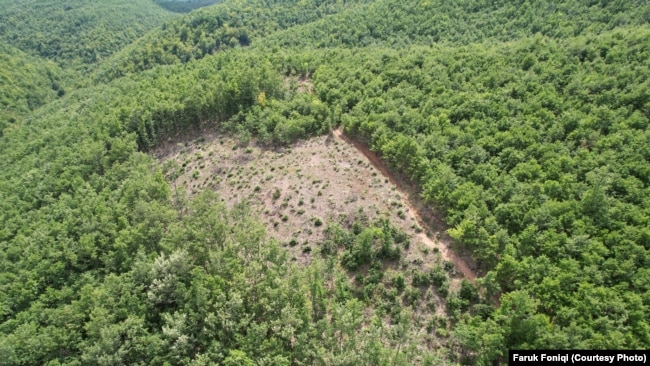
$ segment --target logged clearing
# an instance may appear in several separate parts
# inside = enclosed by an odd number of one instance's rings
[[[244,200],[250,203],[252,209],[267,226],[267,231],[288,249],[296,261],[308,264],[324,238],[324,231],[328,224],[335,221],[348,226],[357,217],[365,217],[370,221],[384,217],[408,234],[412,242],[401,265],[417,266],[426,270],[442,260],[453,262],[458,273],[451,283],[456,284],[463,277],[473,281],[476,277],[471,265],[451,250],[449,238],[442,223],[429,213],[425,215],[421,212],[423,207],[414,193],[392,174],[375,155],[362,145],[349,140],[339,129],[329,134],[297,142],[288,147],[271,149],[250,142],[244,145],[234,137],[221,135],[213,131],[204,131],[191,142],[177,143],[172,140],[153,153],[163,162],[168,179],[176,190],[185,190],[190,196],[207,189],[217,191],[229,208]]]
[[[341,129],[337,129],[333,131],[334,136],[345,141],[366,157],[370,163],[386,177],[395,186],[402,196],[401,198],[405,205],[408,218],[410,217],[426,230],[416,233],[416,238],[429,247],[441,253],[443,259],[454,263],[456,269],[462,273],[464,277],[474,282],[477,276],[472,267],[475,267],[470,257],[457,255],[451,248],[452,242],[451,238],[446,234],[446,227],[442,220],[423,204],[417,195],[416,191],[388,169],[378,156],[364,145],[353,140],[344,135]],[[435,232],[437,240],[432,239],[430,234]]]

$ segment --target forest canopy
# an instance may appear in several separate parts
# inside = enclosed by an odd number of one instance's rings
[[[282,1],[228,0],[181,15],[149,1],[61,2],[8,2],[0,9],[0,306],[0,364],[134,364],[241,365],[268,364],[375,365],[502,364],[509,349],[648,349],[650,342],[650,5],[644,1],[485,2],[481,1]],[[361,214],[336,222],[320,222],[325,233],[309,265],[294,264],[281,243],[271,238],[245,201],[229,209],[213,191],[187,198],[168,182],[165,170],[149,152],[171,137],[208,129],[277,148],[336,129],[375,152],[396,173],[411,184],[425,203],[444,218],[458,250],[467,250],[478,265],[479,280],[451,282],[457,274],[451,262],[439,261],[426,272],[406,262],[402,255],[410,240],[388,221],[369,221]],[[296,92],[295,79],[313,84],[312,94]]]

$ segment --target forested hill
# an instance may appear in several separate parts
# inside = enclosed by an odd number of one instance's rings
[[[65,91],[62,86],[62,73],[57,64],[27,54],[15,48],[0,42],[0,82],[1,87],[0,92],[0,135],[3,128],[13,124],[24,115],[58,97],[64,95]]]
[[[260,0],[229,0],[218,6],[208,7],[166,23],[159,29],[143,37],[103,64],[94,77],[96,81],[108,81],[128,73],[147,70],[159,65],[177,64],[199,59],[223,50],[236,47],[245,47],[258,42],[259,40],[284,29],[290,29],[301,24],[307,24],[347,9],[356,9],[361,2],[357,0],[342,2],[329,0],[321,1],[299,1],[281,0],[272,2]]]
[[[85,68],[110,55],[136,39],[152,28],[173,17],[174,13],[168,11],[148,0],[104,0],[100,1],[84,0],[64,0],[48,1],[30,0],[24,1],[2,0],[0,4],[0,39],[28,53],[52,60],[67,68]]]
[[[99,65],[101,61],[135,40],[154,27],[177,15],[147,0],[127,1],[123,0],[91,1],[81,0],[77,1],[61,0],[44,2],[35,0],[21,1],[0,0],[0,25],[0,108],[0,128],[10,126],[30,111],[58,97],[86,82],[86,74]]]
[[[229,0],[182,15],[164,10],[153,1],[107,1],[7,2],[0,10],[2,104],[0,156],[0,365],[56,364],[147,365],[183,364],[188,365],[385,365],[504,364],[508,349],[650,348],[650,5],[643,1],[486,2],[482,1],[281,1]],[[209,130],[238,137],[242,145],[255,141],[265,147],[281,149],[337,127],[376,152],[396,173],[413,184],[424,201],[448,223],[450,236],[477,261],[482,278],[452,286],[454,263],[439,261],[426,268],[403,257],[410,241],[388,221],[369,222],[360,214],[348,225],[317,220],[305,231],[324,226],[325,241],[313,243],[312,264],[294,264],[282,244],[270,238],[244,201],[230,210],[209,190],[190,199],[166,180],[185,172],[186,164],[164,168],[146,152],[190,131]],[[78,90],[64,88],[68,75],[77,81]],[[206,175],[226,175],[218,169]]]
[[[277,34],[267,44],[284,47],[362,47],[376,45],[394,47],[404,47],[416,44],[424,45],[439,44],[455,46],[477,43],[509,42],[538,34],[550,38],[562,39],[585,35],[594,35],[620,27],[648,24],[650,20],[650,5],[645,1],[612,2],[584,1],[573,0],[550,3],[542,1],[500,1],[488,2],[469,0],[448,2],[440,0],[406,1],[378,0],[362,8],[351,9],[325,19]]]
[[[243,1],[227,1],[221,6],[209,7],[172,21],[130,46],[103,66],[95,76],[96,80],[110,80],[125,73],[145,70],[157,65],[187,62],[229,47],[257,45],[260,38],[266,39],[258,45],[279,48],[362,47],[376,45],[395,48],[416,44],[424,45],[437,44],[459,45],[477,42],[506,42],[538,34],[553,38],[568,38],[585,34],[593,35],[619,27],[647,24],[650,20],[650,7],[646,1],[637,0],[622,3],[570,1],[553,4],[538,1],[521,3],[511,2],[482,3],[473,0],[452,2],[434,0],[422,2],[412,1],[397,2],[390,0],[368,1],[278,1],[272,2],[247,0]]]

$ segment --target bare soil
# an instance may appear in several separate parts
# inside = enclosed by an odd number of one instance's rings
[[[473,281],[477,277],[467,260],[455,254],[451,247],[452,241],[445,232],[444,224],[425,208],[412,189],[389,170],[377,156],[364,145],[345,136],[340,129],[329,134],[298,142],[288,147],[275,149],[257,145],[254,141],[244,145],[234,137],[221,135],[214,130],[194,131],[195,139],[190,142],[188,136],[180,136],[160,145],[153,153],[166,167],[167,175],[175,189],[184,190],[191,196],[207,188],[216,191],[230,208],[245,199],[262,222],[266,224],[268,232],[288,249],[296,261],[308,264],[324,238],[323,232],[328,223],[337,222],[350,225],[355,216],[363,215],[371,221],[380,218],[388,218],[392,224],[404,230],[412,240],[401,263],[405,268],[414,266],[426,270],[443,261],[452,261],[456,267],[458,275],[452,279],[452,287],[456,287],[463,277]]]

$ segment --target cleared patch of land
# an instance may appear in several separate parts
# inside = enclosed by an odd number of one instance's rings
[[[165,164],[168,177],[176,190],[185,190],[190,196],[208,188],[218,192],[229,207],[243,200],[249,202],[253,210],[266,225],[270,234],[286,246],[298,262],[309,263],[324,238],[324,231],[329,223],[338,222],[345,225],[360,217],[372,221],[379,218],[386,218],[410,236],[411,242],[402,259],[402,265],[415,266],[425,270],[442,261],[453,262],[459,274],[452,281],[452,287],[463,277],[473,280],[476,276],[465,260],[454,254],[443,228],[433,223],[429,217],[423,219],[409,192],[390,173],[375,156],[346,138],[340,130],[329,134],[298,142],[288,147],[272,149],[257,145],[253,142],[243,144],[233,137],[221,135],[213,131],[203,131],[199,137],[190,142],[178,143],[171,141],[153,153]]]

